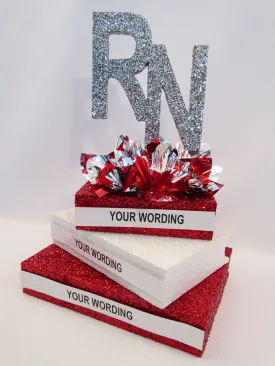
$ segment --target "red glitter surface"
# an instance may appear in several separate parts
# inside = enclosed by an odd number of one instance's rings
[[[120,208],[153,209],[177,210],[194,211],[207,211],[216,212],[217,203],[214,197],[198,197],[190,198],[184,197],[178,200],[167,202],[146,202],[132,193],[126,194],[121,194],[111,193],[100,198],[91,190],[91,185],[88,181],[75,195],[75,207],[97,207]],[[77,226],[76,228],[80,230],[92,231],[109,232],[131,234],[137,234],[161,236],[183,237],[184,238],[211,240],[213,237],[213,231],[188,230],[170,229],[148,228],[107,227]]]
[[[82,307],[65,302],[35,291],[24,289],[23,291],[28,294],[53,303],[76,311],[83,314],[137,334],[200,357],[203,354],[223,292],[228,276],[228,264],[218,270],[198,285],[186,293],[177,300],[164,309],[159,309],[94,269],[77,259],[53,244],[21,263],[21,270],[36,274],[69,286],[89,292],[148,313],[165,318],[189,324],[205,331],[204,347],[201,351],[177,341],[161,336],[154,334],[124,322]]]

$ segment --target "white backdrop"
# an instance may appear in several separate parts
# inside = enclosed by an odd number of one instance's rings
[[[132,139],[144,139],[144,123],[136,122],[129,103],[117,82],[109,82],[109,120],[91,120],[90,109],[92,66],[92,11],[128,11],[140,13],[147,19],[151,27],[154,43],[162,43],[166,45],[171,62],[186,103],[188,99],[192,49],[193,45],[208,43],[210,47],[203,141],[211,143],[215,163],[224,167],[222,182],[226,185],[217,197],[219,204],[216,226],[227,226],[233,230],[234,237],[232,245],[249,247],[274,252],[273,238],[275,233],[274,216],[274,159],[274,86],[275,82],[274,19],[275,6],[272,1],[240,0],[223,1],[219,0],[172,0],[168,1],[158,0],[49,0],[45,1],[29,0],[1,1],[0,16],[1,41],[0,74],[1,107],[0,112],[0,170],[1,174],[0,207],[2,216],[49,220],[52,211],[72,206],[74,192],[85,182],[80,173],[79,158],[81,151],[107,153],[112,149],[119,134],[129,134]],[[163,103],[161,130],[163,136],[175,143],[178,137],[166,104]],[[115,37],[112,47],[112,55],[119,57],[130,56],[133,50],[133,42],[122,38],[120,44]]]
[[[275,260],[274,189],[274,118],[275,64],[274,1],[270,0],[135,0],[0,0],[0,231],[1,235],[0,276],[0,364],[7,366],[98,364],[103,365],[181,365],[270,366],[275,364],[274,307]],[[217,196],[218,202],[217,227],[226,227],[233,230],[232,246],[237,249],[233,255],[229,281],[203,359],[198,359],[140,337],[22,294],[19,278],[20,262],[51,242],[49,222],[52,211],[73,206],[74,192],[85,182],[80,171],[79,158],[82,151],[105,153],[113,149],[117,136],[122,133],[136,139],[144,139],[144,124],[136,122],[129,103],[118,82],[109,82],[109,120],[97,121],[91,119],[92,39],[92,11],[127,11],[141,13],[150,23],[154,43],[165,44],[184,99],[188,101],[192,48],[194,44],[209,43],[210,47],[203,140],[211,144],[215,164],[224,166],[222,180],[225,186]],[[129,57],[133,51],[133,42],[125,37],[114,37],[111,46],[111,57]],[[161,134],[175,143],[178,137],[166,104],[163,103]]]

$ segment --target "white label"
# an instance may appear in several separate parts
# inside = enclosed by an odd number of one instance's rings
[[[83,239],[75,233],[69,231],[54,224],[52,224],[51,229],[52,238],[57,241],[72,249],[89,260],[89,265],[93,266],[94,263],[101,267],[118,276],[146,292],[157,299],[163,299],[164,290],[163,289],[163,281],[145,272],[121,259],[116,257],[99,247],[95,244]]]
[[[22,277],[22,287],[27,289],[34,290],[63,301],[89,309],[122,321],[148,331],[180,342],[202,351],[204,336],[204,331],[184,323],[175,321],[152,315],[122,304],[116,302],[100,296],[68,286],[59,283],[37,275],[23,271],[21,271]]]
[[[166,210],[144,209],[105,208],[93,207],[75,207],[75,222],[76,226],[92,226],[115,227],[129,227],[152,228],[172,229],[193,230],[213,231],[215,212],[203,211]]]

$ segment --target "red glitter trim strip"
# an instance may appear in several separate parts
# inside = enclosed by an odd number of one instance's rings
[[[190,239],[211,240],[213,239],[213,232],[206,231],[190,230],[168,229],[144,228],[134,228],[112,227],[104,227],[82,226],[76,226],[76,229],[79,230],[99,232],[107,232],[121,234],[129,234],[150,235],[154,236],[173,237],[177,237]]]

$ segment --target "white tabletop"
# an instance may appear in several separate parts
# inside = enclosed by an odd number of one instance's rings
[[[48,223],[17,220],[7,220],[1,219],[0,224],[2,237],[0,262],[1,270],[0,347],[0,364],[5,366],[56,365],[69,365],[97,363],[102,366],[107,365],[138,365],[142,363],[148,365],[191,365],[195,364],[206,365],[238,366],[263,364],[266,366],[275,364],[275,353],[274,349],[275,339],[274,329],[275,325],[275,292],[274,288],[275,278],[275,256],[263,253],[235,251],[232,260],[229,280],[216,318],[208,345],[201,360],[184,353],[116,328],[66,309],[42,301],[23,294],[20,285],[20,262],[50,243],[50,229]]]

